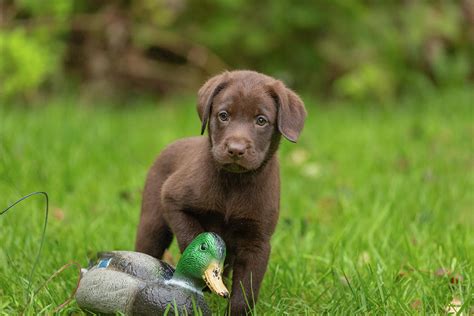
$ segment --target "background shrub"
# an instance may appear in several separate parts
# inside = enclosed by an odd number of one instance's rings
[[[387,100],[408,92],[464,84],[473,78],[474,6],[472,1],[359,1],[329,0],[317,1],[183,0],[95,1],[91,0],[63,1],[9,0],[0,4],[4,16],[0,23],[0,59],[1,99],[23,96],[34,96],[46,87],[62,87],[60,83],[72,81],[84,90],[117,93],[121,91],[162,94],[194,89],[211,75],[224,69],[249,68],[261,71],[282,79],[295,88],[310,94],[329,97],[340,97],[358,100]]]

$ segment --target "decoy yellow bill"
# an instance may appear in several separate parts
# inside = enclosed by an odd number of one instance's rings
[[[229,297],[229,292],[225,286],[222,280],[222,270],[218,262],[212,262],[206,269],[204,273],[203,278],[210,289],[217,294],[225,298]]]

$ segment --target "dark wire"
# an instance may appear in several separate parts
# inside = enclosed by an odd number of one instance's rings
[[[12,204],[2,211],[0,212],[0,216],[6,213],[10,209],[19,203],[28,198],[34,195],[44,195],[46,203],[45,212],[45,217],[44,224],[41,236],[40,246],[35,259],[29,276],[28,281],[27,296],[30,291],[32,283],[32,279],[35,271],[39,262],[40,257],[44,242],[45,238],[47,224],[48,220],[49,206],[49,198],[47,192],[33,192],[21,198]]]

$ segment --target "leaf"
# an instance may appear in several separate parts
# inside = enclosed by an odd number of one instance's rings
[[[453,284],[458,284],[458,283],[463,281],[464,278],[463,277],[461,274],[458,273],[456,274],[452,277],[451,276],[450,283]]]
[[[451,302],[449,304],[445,309],[446,313],[449,314],[458,314],[462,306],[462,304],[461,300],[457,298],[453,298]],[[463,315],[462,313],[461,315]]]
[[[410,305],[413,309],[418,311],[421,310],[422,306],[422,301],[420,299],[416,299],[412,301]]]
[[[60,222],[64,220],[65,216],[63,209],[57,207],[53,209],[53,218]]]
[[[175,260],[171,253],[167,250],[166,249],[163,255],[163,261],[167,262],[168,263],[173,266],[177,265],[176,264]]]
[[[359,266],[361,266],[369,264],[371,260],[370,254],[366,251],[364,251],[359,255],[358,262]]]
[[[303,149],[296,149],[298,150],[293,150],[290,155],[290,160],[293,164],[298,166],[301,165],[307,161],[309,157],[309,155],[307,151]]]
[[[320,175],[321,171],[321,169],[319,165],[315,163],[307,163],[303,168],[302,173],[306,176],[312,178],[316,178]]]
[[[435,271],[435,275],[439,277],[449,276],[451,273],[452,272],[448,269],[442,268],[440,268]]]

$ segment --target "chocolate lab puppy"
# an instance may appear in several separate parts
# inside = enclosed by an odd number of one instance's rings
[[[233,270],[230,309],[232,315],[246,314],[257,299],[261,282],[265,273],[270,253],[270,240],[278,220],[280,191],[279,165],[276,153],[282,136],[295,143],[303,127],[306,114],[304,105],[300,98],[280,81],[254,71],[231,71],[212,77],[199,91],[197,110],[202,123],[201,134],[208,128],[209,137],[192,137],[176,141],[163,150],[149,171],[143,195],[142,209],[135,249],[160,259],[175,234],[181,252],[200,233],[206,231],[214,232],[223,237],[227,247],[226,270]]]

